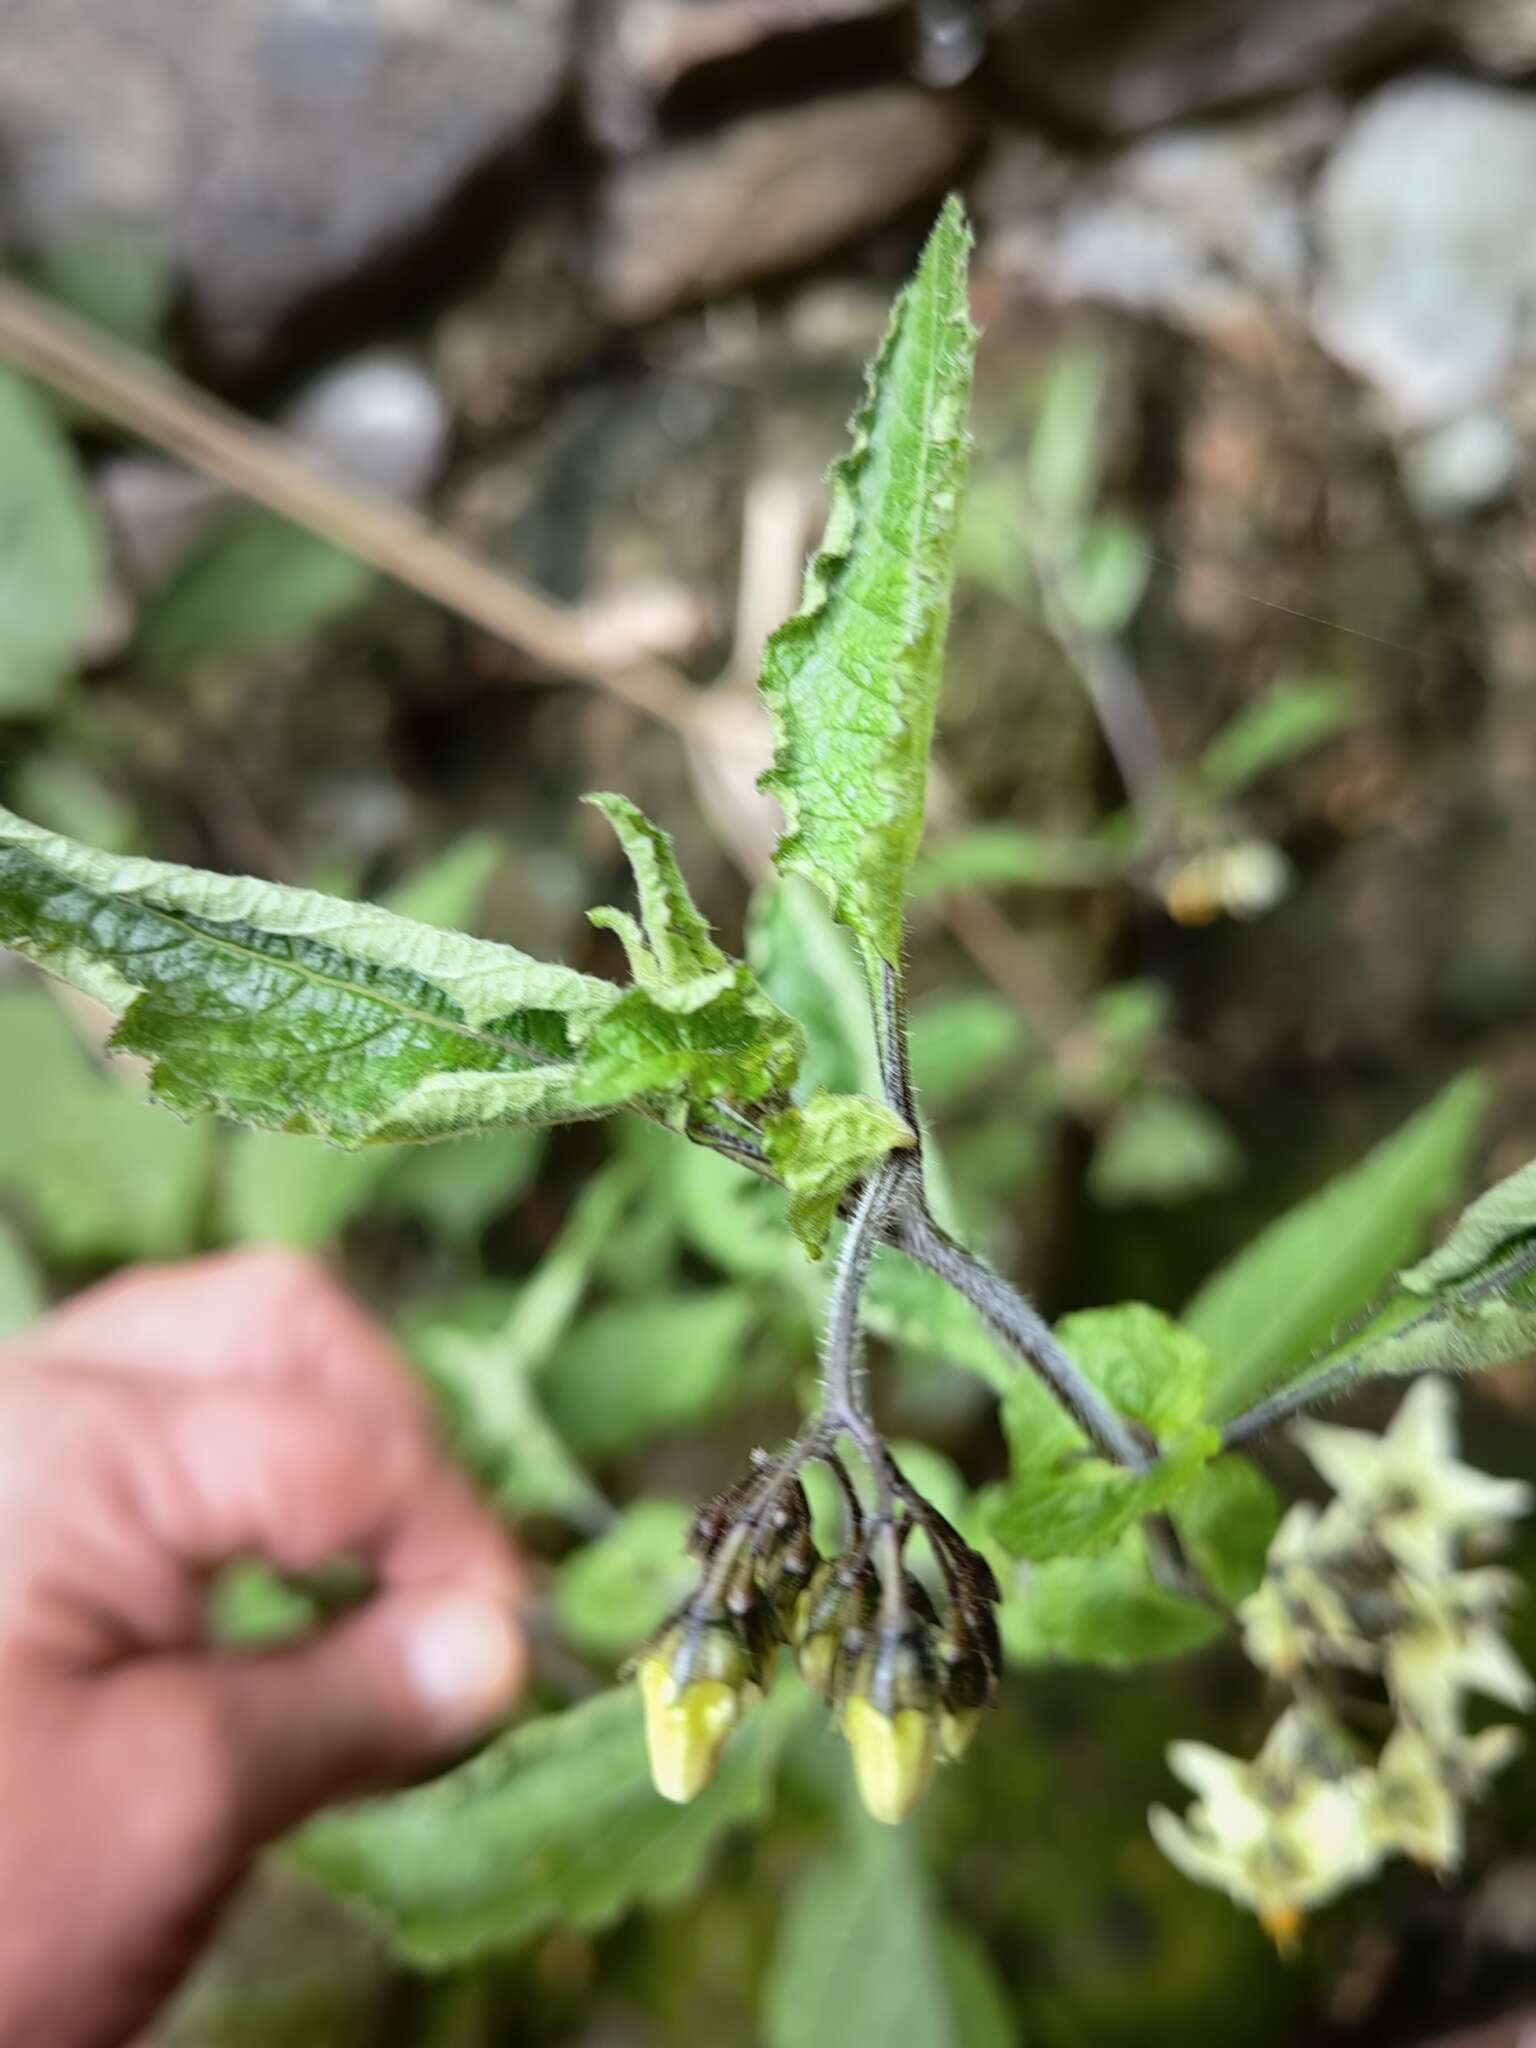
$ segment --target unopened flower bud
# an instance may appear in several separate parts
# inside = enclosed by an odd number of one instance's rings
[[[866,1563],[845,1558],[826,1561],[816,1566],[798,1603],[793,1627],[797,1666],[805,1683],[824,1698],[831,1699],[838,1695],[841,1670],[851,1649],[855,1653],[862,1647],[861,1635],[873,1615],[878,1598],[878,1587]]]
[[[689,1803],[714,1776],[726,1739],[760,1691],[761,1659],[738,1622],[727,1616],[685,1614],[666,1625],[638,1660],[636,1668],[644,1708],[647,1749],[653,1784],[662,1796],[677,1803]]]
[[[867,1699],[855,1696],[845,1704],[842,1725],[851,1750],[862,1804],[873,1818],[885,1824],[899,1824],[909,1816],[930,1780],[936,1753],[936,1733],[933,1715],[912,1706],[887,1714]]]

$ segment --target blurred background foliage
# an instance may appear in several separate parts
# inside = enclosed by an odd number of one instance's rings
[[[114,185],[78,64],[123,22],[19,1],[0,61],[0,248],[15,279],[279,427],[306,460],[409,504],[572,609],[601,676],[671,662],[692,692],[685,731],[550,668],[0,366],[0,799],[92,844],[316,885],[612,973],[616,951],[582,914],[625,886],[583,789],[621,787],[672,831],[702,904],[816,1034],[814,1082],[867,1086],[871,1055],[856,972],[809,891],[763,888],[755,650],[790,603],[864,357],[945,182],[964,181],[980,216],[977,447],[930,825],[911,928],[914,1062],[952,1216],[1054,1314],[1129,1298],[1192,1316],[1225,1361],[1294,1342],[1203,1281],[1260,1227],[1398,1132],[1278,1254],[1318,1334],[1412,1248],[1454,1198],[1536,1152],[1536,811],[1530,615],[1532,367],[1512,342],[1489,375],[1412,353],[1414,282],[1496,329],[1501,285],[1457,273],[1431,225],[1363,311],[1343,191],[1413,93],[1409,137],[1475,130],[1491,170],[1463,213],[1494,235],[1533,119],[1521,9],[1361,5],[1347,33],[1312,5],[1099,7],[1103,55],[1085,66],[1052,6],[666,5],[647,44],[626,7],[435,0],[414,14],[243,0],[169,59],[174,9],[140,0],[157,121],[190,136],[247,44],[261,59],[228,136],[200,139],[166,187],[148,129],[119,141],[144,176]],[[614,1125],[343,1156],[309,1140],[179,1124],[104,1050],[98,1017],[0,955],[0,1334],[119,1263],[272,1240],[324,1255],[387,1320],[441,1399],[446,1425],[531,1552],[541,1591],[539,1705],[575,1713],[528,1729],[506,1792],[463,1821],[426,1791],[372,1842],[324,1832],[262,1874],[161,2035],[163,2042],[819,2046],[1423,2041],[1509,2009],[1536,1988],[1536,1771],[1510,1772],[1450,1890],[1406,1869],[1330,1913],[1286,1967],[1248,1921],[1165,1865],[1143,1824],[1175,1735],[1252,1748],[1265,1703],[1230,1642],[1126,1676],[1043,1661],[1137,1639],[1184,1648],[1178,1617],[1075,1611],[1068,1565],[1016,1587],[1003,1711],[899,1838],[860,1820],[820,1719],[778,1706],[682,1819],[636,1790],[633,1718],[606,1693],[615,1667],[687,1583],[678,1543],[688,1510],[788,1427],[810,1375],[822,1280],[793,1245],[774,1192],[649,1128]],[[1005,1471],[1001,1363],[962,1307],[893,1263],[871,1293],[883,1416],[924,1488],[956,1510]],[[1467,1409],[1470,1455],[1499,1471],[1529,1470],[1536,1446],[1528,1369],[1493,1374]],[[341,78],[364,107],[321,166],[293,126]],[[365,1850],[388,1860],[404,1902],[391,1926],[341,1904]],[[256,1638],[294,1615],[260,1579],[225,1588],[225,1625]],[[1498,1110],[1438,1090],[1476,1065]],[[465,1890],[457,1931],[433,1919],[432,1886]],[[1303,1482],[1283,1444],[1260,1460],[1283,1490]],[[1372,204],[1406,189],[1385,162]]]

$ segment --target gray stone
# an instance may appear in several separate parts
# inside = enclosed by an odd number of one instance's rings
[[[1490,412],[1478,412],[1446,423],[1403,449],[1401,457],[1405,486],[1422,515],[1434,521],[1455,521],[1501,502],[1513,488],[1520,472],[1521,454],[1518,438],[1508,421]]]
[[[233,377],[267,367],[304,314],[360,279],[404,297],[413,267],[468,184],[506,174],[563,91],[571,51],[570,0],[114,0],[110,0],[6,0],[0,56],[0,173],[17,241],[34,248],[123,221],[162,229],[186,276],[192,316],[214,368]]]
[[[937,193],[956,170],[975,136],[974,115],[961,99],[900,86],[823,99],[746,119],[705,139],[634,160],[616,169],[606,187],[597,265],[597,289],[603,308],[617,319],[634,323],[808,263],[928,193]]]
[[[1006,0],[991,69],[1020,112],[1041,106],[1106,135],[1123,135],[1260,98],[1327,84],[1412,49],[1424,40],[1430,23],[1420,0]]]
[[[1536,234],[1532,234],[1532,204],[1536,189],[1536,101],[1512,91],[1454,77],[1422,74],[1386,86],[1363,105],[1323,175],[1316,198],[1316,235],[1320,267],[1312,314],[1315,331],[1332,354],[1378,389],[1397,425],[1421,429],[1487,405],[1532,346],[1531,306],[1536,300]]]
[[[1097,303],[1160,317],[1191,332],[1205,334],[1280,311],[1294,315],[1305,302],[1309,263],[1302,185],[1340,123],[1341,109],[1320,95],[1267,114],[1168,130],[1088,163],[1029,136],[1003,139],[978,183],[976,200],[991,270],[1054,303]]]
[[[344,361],[316,378],[283,413],[280,424],[318,458],[346,480],[378,494],[413,502],[421,500],[438,476],[447,452],[452,424],[443,397],[424,369],[408,354],[378,350]]]

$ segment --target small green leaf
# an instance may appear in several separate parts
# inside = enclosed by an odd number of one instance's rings
[[[444,929],[470,929],[484,892],[506,855],[506,843],[494,832],[469,832],[410,874],[386,895],[385,907],[403,918]]]
[[[140,649],[149,666],[172,674],[211,656],[257,653],[294,644],[354,609],[372,587],[375,572],[355,556],[274,515],[258,510],[241,510],[231,514],[195,548],[149,604],[141,624]]]
[[[627,1508],[613,1526],[566,1561],[557,1573],[552,1594],[554,1616],[563,1635],[577,1650],[597,1660],[619,1660],[652,1633],[681,1602],[697,1580],[699,1567],[683,1548],[694,1512],[679,1502],[644,1499]]]
[[[966,268],[971,238],[958,200],[949,200],[933,230],[914,281],[900,297],[853,428],[853,450],[833,471],[833,500],[823,545],[808,571],[802,610],[772,636],[765,651],[761,688],[775,725],[775,761],[761,786],[782,804],[786,825],[774,858],[781,873],[802,873],[822,890],[839,922],[853,933],[868,957],[900,965],[903,891],[921,832],[927,762],[937,704],[968,445],[966,419],[976,338],[967,313]]]
[[[34,716],[52,708],[72,674],[103,586],[103,546],[94,509],[71,450],[52,410],[25,380],[0,367],[0,717]]]
[[[764,1994],[763,2033],[768,2048],[1008,2048],[1018,2039],[1001,1989],[980,1945],[939,1916],[908,1833],[860,1820],[848,1845],[813,1869],[789,1899]]]
[[[1099,347],[1079,345],[1064,349],[1050,366],[1040,392],[1025,470],[1025,482],[1031,514],[1049,523],[1057,533],[1079,527],[1088,518],[1099,489],[1103,418],[1109,385],[1110,366],[1107,355]]]
[[[1114,636],[1128,627],[1144,597],[1150,577],[1153,557],[1144,532],[1130,521],[1114,515],[1100,515],[1086,528],[1076,553],[1065,558],[1061,571],[1061,598],[1082,629],[1100,636]]]
[[[119,218],[106,224],[60,234],[51,232],[25,268],[29,283],[79,317],[112,338],[144,353],[158,353],[177,285],[175,254],[163,228]]]
[[[0,1194],[10,1199],[45,1248],[65,1261],[105,1258],[164,1258],[191,1249],[206,1195],[214,1136],[210,1127],[189,1128],[157,1113],[142,1099],[142,1084],[124,1069],[108,1069],[88,1053],[60,1010],[40,986],[8,985],[0,995]]]
[[[1049,889],[1098,888],[1123,878],[1136,845],[1130,820],[1116,816],[1093,833],[1073,837],[1043,833],[1008,825],[978,826],[941,838],[923,850],[912,875],[912,895],[918,900],[974,889],[1021,887]]]
[[[1234,1605],[1255,1590],[1263,1576],[1267,1552],[1280,1520],[1280,1507],[1272,1486],[1250,1462],[1234,1455],[1225,1455],[1205,1467],[1178,1501],[1172,1516],[1189,1559],[1212,1592],[1227,1605]]]
[[[386,1195],[390,1204],[423,1220],[437,1236],[457,1245],[473,1239],[495,1216],[511,1208],[532,1185],[544,1155],[547,1133],[537,1128],[494,1131],[424,1147],[401,1147],[393,1154]],[[694,1148],[679,1148],[680,1156],[694,1156]]]
[[[697,1885],[722,1838],[733,1825],[759,1818],[767,1806],[781,1744],[806,1703],[802,1693],[786,1686],[755,1711],[729,1744],[717,1777],[691,1805],[674,1806],[654,1794],[646,1761],[639,1700],[632,1687],[614,1690],[511,1731],[462,1768],[414,1791],[329,1815],[307,1827],[290,1851],[307,1875],[366,1910],[411,1964],[444,1969],[493,1951],[516,1948],[550,1925],[600,1930],[637,1905],[659,1905],[687,1895]]]
[[[619,838],[634,874],[640,902],[641,922],[613,909],[599,909],[588,914],[593,925],[615,931],[623,940],[635,981],[663,1003],[695,1008],[730,984],[728,962],[694,904],[676,863],[670,839],[623,796],[594,792],[583,799],[603,813]]]
[[[1006,1597],[1000,1619],[1008,1658],[1020,1664],[1071,1662],[1124,1670],[1149,1661],[1184,1655],[1212,1641],[1224,1630],[1222,1615],[1205,1605],[1164,1590],[1151,1579],[1140,1533],[1131,1529],[1103,1556],[1061,1558],[1032,1567],[1023,1586]]]
[[[1242,710],[1207,747],[1196,768],[1197,779],[1209,792],[1232,797],[1259,778],[1358,723],[1363,711],[1357,691],[1347,681],[1325,677],[1312,679],[1288,679],[1270,685],[1259,698]]]
[[[1198,1097],[1167,1086],[1152,1086],[1132,1096],[1114,1115],[1099,1140],[1089,1171],[1088,1187],[1095,1200],[1110,1206],[1133,1203],[1172,1204],[1231,1185],[1243,1172],[1243,1155],[1228,1125]]]
[[[933,1109],[942,1109],[989,1085],[999,1065],[1020,1053],[1026,1035],[1018,1012],[1012,1003],[983,990],[966,994],[930,999],[914,1009],[910,1022],[910,1053],[914,1078],[921,1100]]]
[[[13,1336],[27,1327],[42,1314],[46,1301],[42,1281],[20,1236],[0,1217],[0,1340]]]
[[[1486,1084],[1471,1074],[1460,1078],[1356,1167],[1272,1225],[1205,1283],[1186,1310],[1185,1321],[1206,1343],[1217,1361],[1210,1413],[1229,1418],[1258,1394],[1292,1379],[1351,1313],[1360,1309],[1404,1261],[1462,1176],[1487,1099]]]
[[[885,1104],[862,1096],[829,1095],[825,1090],[814,1093],[803,1106],[794,1106],[767,1119],[763,1125],[768,1157],[789,1193],[789,1223],[813,1260],[820,1258],[839,1205],[846,1192],[892,1151],[913,1146],[916,1138],[902,1119]]]
[[[1073,1315],[1062,1322],[1057,1334],[1079,1368],[1120,1414],[1140,1424],[1160,1445],[1162,1455],[1152,1469],[1135,1473],[1091,1453],[1082,1431],[1035,1378],[1018,1374],[1004,1401],[1003,1419],[1013,1452],[1011,1477],[993,1503],[991,1532],[1012,1553],[1037,1560],[1107,1551],[1143,1515],[1167,1507],[1180,1497],[1219,1448],[1219,1433],[1200,1424],[1211,1362],[1202,1344],[1159,1312],[1138,1303]]]
[[[721,1288],[693,1293],[661,1294],[596,1310],[582,1319],[553,1353],[541,1377],[541,1397],[565,1440],[580,1454],[593,1459],[610,1456],[663,1433],[696,1425],[742,1384],[746,1340],[758,1313],[752,1298],[739,1289]]]

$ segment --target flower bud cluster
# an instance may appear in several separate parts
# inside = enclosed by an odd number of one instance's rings
[[[1306,1421],[1292,1433],[1336,1495],[1324,1510],[1300,1502],[1288,1512],[1270,1548],[1263,1584],[1238,1610],[1247,1653],[1258,1666],[1286,1683],[1305,1682],[1312,1704],[1287,1711],[1252,1765],[1191,1744],[1174,1745],[1169,1764],[1200,1796],[1182,1821],[1157,1808],[1151,1824],[1159,1845],[1186,1874],[1224,1889],[1284,1940],[1294,1933],[1303,1913],[1400,1853],[1444,1875],[1456,1870],[1463,1854],[1463,1808],[1520,1747],[1517,1731],[1500,1726],[1469,1736],[1463,1723],[1466,1698],[1478,1694],[1524,1710],[1536,1699],[1536,1688],[1503,1637],[1502,1620],[1519,1584],[1508,1571],[1468,1562],[1501,1542],[1508,1520],[1529,1510],[1533,1492],[1524,1482],[1495,1479],[1458,1461],[1450,1387],[1428,1377],[1411,1389],[1384,1435]],[[1345,1672],[1368,1674],[1382,1684],[1395,1716],[1394,1730],[1374,1760],[1315,1697]]]
[[[1000,1594],[989,1565],[919,1496],[905,1488],[912,1512],[867,1523],[851,1497],[846,1546],[838,1556],[822,1558],[813,1542],[809,1506],[798,1479],[780,1477],[766,1461],[697,1516],[688,1545],[704,1566],[699,1585],[636,1658],[653,1782],[664,1797],[691,1800],[712,1777],[731,1731],[766,1687],[779,1646],[790,1647],[804,1682],[832,1705],[851,1750],[860,1797],[874,1818],[895,1824],[909,1815],[939,1762],[959,1759],[996,1692],[1002,1657],[995,1610]],[[944,1571],[943,1612],[903,1560],[905,1542],[921,1526]]]

